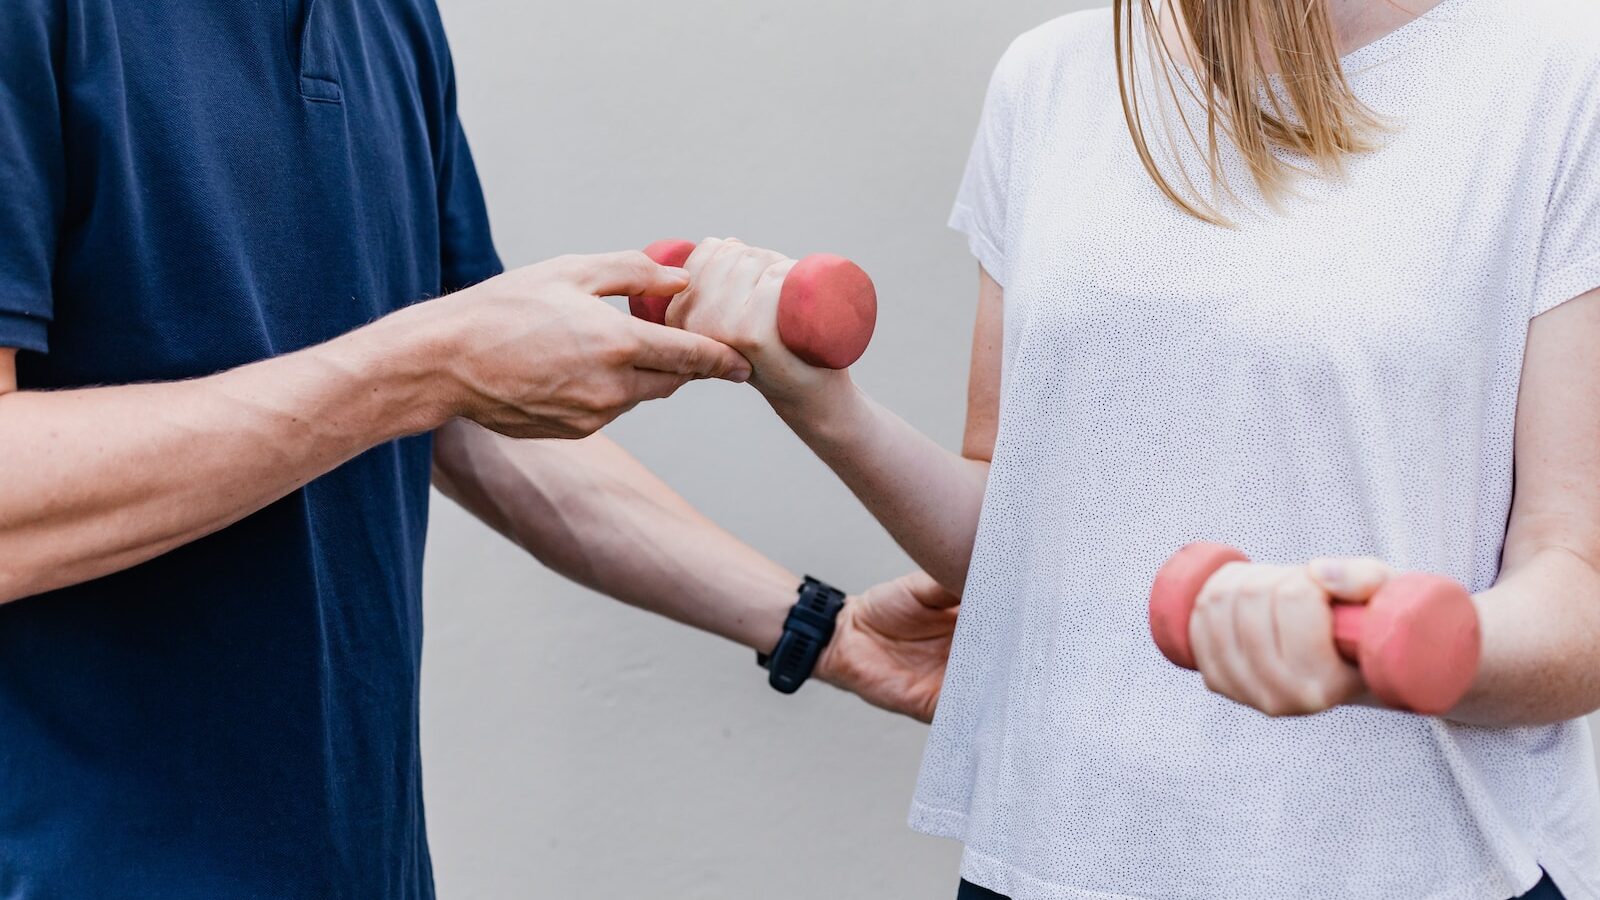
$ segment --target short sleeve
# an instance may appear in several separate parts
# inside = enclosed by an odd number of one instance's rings
[[[1540,249],[1532,315],[1537,316],[1600,287],[1600,85],[1589,85],[1586,101],[1577,104],[1549,203]]]
[[[48,328],[53,310],[53,269],[65,201],[65,161],[59,79],[64,42],[62,17],[54,0],[14,0],[0,16],[0,347],[44,352],[48,346]]]
[[[500,274],[504,268],[494,246],[487,208],[469,145],[458,114],[455,81],[446,50],[446,84],[439,135],[437,167],[441,229],[441,260],[442,286],[446,293],[464,288]]]
[[[1018,63],[1019,45],[1013,44],[997,67],[990,82],[978,128],[949,224],[951,228],[967,236],[972,253],[994,279],[1004,285],[1006,279],[1006,219],[1013,147],[1013,129],[1017,82],[1013,72]]]

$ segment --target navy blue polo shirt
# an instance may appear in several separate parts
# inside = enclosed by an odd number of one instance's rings
[[[0,347],[16,347],[23,390],[199,377],[325,341],[406,305],[500,272],[476,175],[457,116],[451,62],[434,0],[7,0],[0,14]],[[232,527],[118,575],[0,607],[0,896],[12,900],[427,898],[433,890],[425,837],[418,734],[422,562],[430,475],[431,440],[420,436],[380,446]]]

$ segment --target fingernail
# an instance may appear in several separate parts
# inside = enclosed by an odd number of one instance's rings
[[[1342,563],[1336,560],[1316,560],[1311,563],[1311,571],[1316,578],[1324,583],[1335,584],[1342,582],[1344,575],[1344,567]]]
[[[730,372],[727,379],[736,383],[746,383],[752,375],[752,371],[747,368],[738,368]]]
[[[690,274],[687,270],[680,267],[662,267],[669,273],[685,281],[690,280]]]

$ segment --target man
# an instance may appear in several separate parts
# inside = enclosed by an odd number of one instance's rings
[[[938,688],[956,603],[920,578],[887,585],[843,607],[815,585],[805,595],[821,612],[791,614],[797,578],[711,525],[611,443],[517,440],[583,437],[640,401],[667,396],[691,378],[748,378],[749,363],[718,342],[629,320],[596,296],[678,293],[685,276],[633,254],[562,259],[501,275],[470,154],[457,119],[450,58],[433,1],[15,0],[0,19],[0,542],[0,890],[5,898],[430,898],[419,764],[420,575],[430,482],[564,574],[633,603],[771,652],[787,634],[773,677],[787,688],[814,672],[885,707],[929,717]],[[802,646],[837,614],[837,633],[820,660]]]

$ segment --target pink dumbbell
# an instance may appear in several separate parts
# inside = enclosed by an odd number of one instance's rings
[[[856,264],[837,256],[818,254],[801,259],[785,278],[778,305],[778,332],[786,348],[811,365],[832,369],[849,368],[864,354],[875,329],[877,309],[876,290],[869,276]],[[644,252],[661,265],[683,266],[697,246],[685,240],[663,240],[649,246]],[[630,309],[636,317],[663,325],[672,297],[630,297]]]
[[[1468,591],[1454,580],[1434,575],[1409,572],[1390,581],[1365,605],[1337,604],[1333,605],[1333,637],[1340,655],[1359,667],[1372,693],[1389,707],[1429,715],[1440,715],[1455,707],[1473,684],[1482,651],[1478,615]],[[1164,565],[1155,579],[1150,595],[1150,626],[1155,642],[1170,662],[1188,669],[1197,668],[1190,641],[1190,619],[1203,587],[1216,572],[1229,563],[1250,561],[1241,551],[1220,544],[1196,543],[1183,548]]]

